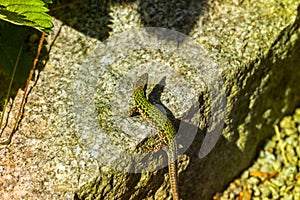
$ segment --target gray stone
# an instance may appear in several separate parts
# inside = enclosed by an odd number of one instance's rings
[[[263,142],[274,133],[272,125],[279,121],[284,115],[293,111],[299,102],[295,94],[299,90],[300,78],[299,36],[300,16],[299,1],[233,1],[208,1],[204,3],[197,1],[150,1],[138,1],[118,2],[94,1],[89,4],[81,3],[72,5],[69,12],[62,10],[54,15],[64,22],[54,19],[54,31],[47,39],[49,46],[49,60],[45,68],[41,71],[27,100],[22,121],[9,146],[2,146],[0,150],[1,158],[1,184],[0,199],[70,199],[74,198],[85,199],[123,199],[170,198],[169,185],[166,168],[151,173],[133,174],[116,171],[105,166],[93,156],[98,153],[88,154],[87,144],[81,141],[86,136],[76,129],[77,124],[74,119],[73,104],[74,93],[83,88],[73,88],[83,61],[88,58],[97,44],[101,46],[100,42],[117,34],[137,27],[150,26],[170,28],[184,33],[203,46],[207,53],[207,57],[213,58],[222,75],[227,98],[225,125],[221,137],[215,147],[206,157],[199,159],[198,154],[206,127],[209,123],[211,110],[209,109],[211,102],[220,100],[218,95],[210,101],[207,94],[196,94],[206,100],[199,106],[202,113],[198,133],[193,143],[184,154],[186,159],[180,160],[179,188],[181,199],[211,199],[214,194],[223,190],[225,186],[251,164]],[[141,50],[133,53],[125,59],[110,60],[111,65],[101,68],[102,93],[95,96],[101,98],[97,108],[101,115],[99,120],[113,141],[122,141],[130,149],[128,138],[114,127],[113,119],[109,114],[111,106],[110,101],[116,84],[120,78],[128,72],[128,67],[134,67],[146,63],[148,58],[152,58],[158,54],[149,54]],[[180,72],[191,79],[198,73],[177,65],[179,61],[174,59],[170,65],[176,69],[182,67]],[[278,189],[270,188],[274,199],[279,198]],[[170,105],[177,105],[176,99],[165,97]],[[89,141],[101,150],[102,146],[101,141]],[[127,53],[131,50],[131,46],[115,51]],[[17,104],[22,96],[21,90],[13,103]],[[202,83],[199,79],[192,87],[196,88]],[[16,105],[11,114],[16,116],[17,109]],[[95,60],[105,59],[96,56]],[[271,168],[261,166],[270,171]],[[287,179],[294,180],[294,176]],[[192,52],[186,51],[187,55]]]

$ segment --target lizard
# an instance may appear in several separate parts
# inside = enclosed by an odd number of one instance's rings
[[[146,95],[146,91],[148,80],[148,75],[149,74],[145,73],[137,79],[137,80],[133,85],[133,91],[132,95],[135,102],[135,106],[129,111],[129,115],[131,116],[136,112],[140,113],[142,117],[154,127],[158,132],[159,137],[161,141],[164,146],[163,150],[167,153],[168,159],[168,167],[173,200],[179,200],[178,182],[176,161],[177,151],[177,144],[175,139],[176,131],[170,119],[157,107],[148,101]]]

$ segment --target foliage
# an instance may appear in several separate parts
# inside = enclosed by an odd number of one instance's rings
[[[24,25],[32,27],[37,29],[43,32],[48,33],[50,32],[52,27],[51,16],[47,14],[49,10],[46,6],[52,3],[52,0],[1,0],[0,3],[0,19],[7,21],[14,24],[20,25]]]

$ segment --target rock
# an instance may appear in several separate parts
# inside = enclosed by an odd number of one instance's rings
[[[108,169],[96,159],[98,151],[88,152],[87,145],[92,145],[100,150],[103,146],[103,141],[96,139],[87,144],[82,142],[87,136],[76,130],[73,108],[74,92],[84,89],[74,87],[81,64],[95,48],[96,44],[106,46],[98,41],[112,37],[116,34],[136,28],[150,25],[173,29],[186,34],[205,49],[208,58],[212,58],[222,75],[227,99],[225,123],[222,135],[211,152],[200,160],[198,155],[211,114],[210,103],[220,101],[220,93],[211,100],[208,93],[196,94],[206,100],[200,105],[201,115],[196,137],[191,145],[180,159],[179,189],[182,199],[211,199],[216,192],[220,192],[253,161],[264,141],[274,133],[272,126],[286,114],[294,110],[299,100],[294,93],[299,92],[299,40],[300,10],[298,1],[281,2],[271,1],[251,1],[208,1],[205,5],[194,1],[152,1],[144,2],[132,1],[124,3],[103,1],[103,7],[81,3],[76,4],[69,8],[76,13],[77,19],[71,16],[75,13],[62,12],[74,27],[63,25],[55,19],[57,38],[54,33],[48,37],[49,43],[53,42],[49,54],[49,60],[28,98],[23,119],[9,146],[1,147],[3,183],[4,190],[0,191],[0,197],[16,198],[67,199],[143,199],[157,197],[170,198],[169,186],[166,168],[151,173],[135,174],[117,172],[113,169]],[[129,71],[123,65],[134,67],[148,62],[139,56],[145,54],[144,59],[154,58],[147,51],[137,50],[125,59],[107,60],[112,64],[100,69],[103,93],[95,97],[103,97],[97,107],[97,111],[104,117],[99,119],[103,129],[115,140],[130,144],[125,135],[114,127],[113,118],[109,116],[110,98],[119,79]],[[177,66],[180,60],[169,60],[168,64],[189,78],[199,74],[195,71],[189,70],[188,66]],[[280,198],[278,190],[270,187],[272,198]],[[176,99],[164,97],[170,105],[176,107]],[[115,51],[127,53],[131,50],[130,45],[121,50],[116,48]],[[95,56],[88,59],[100,60],[107,58]],[[198,88],[202,80],[197,81],[192,88]],[[269,193],[264,191],[255,191],[257,195]],[[189,55],[193,52],[187,50],[183,54]],[[293,181],[295,177],[289,177],[288,181]],[[13,178],[5,178],[9,173]],[[160,11],[156,15],[154,8]],[[56,13],[57,19],[62,14]],[[103,16],[99,16],[104,9]]]

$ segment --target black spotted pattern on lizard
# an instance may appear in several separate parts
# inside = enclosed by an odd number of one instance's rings
[[[129,115],[132,116],[137,110],[141,114],[143,118],[147,120],[151,125],[155,127],[158,132],[160,138],[165,145],[164,149],[168,156],[168,162],[170,181],[171,188],[172,192],[173,200],[179,200],[178,183],[177,171],[176,166],[177,145],[175,139],[176,131],[170,119],[166,115],[162,113],[160,109],[154,105],[150,103],[146,97],[146,90],[148,79],[148,75],[149,74],[145,73],[134,83],[133,88],[133,98],[135,102],[135,106],[131,111],[130,109]]]

